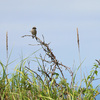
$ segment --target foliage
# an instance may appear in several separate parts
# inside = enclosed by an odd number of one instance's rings
[[[43,50],[48,58],[44,57],[44,60],[41,54],[39,58],[36,57],[32,60],[35,61],[36,59],[38,66],[38,71],[36,71],[32,70],[29,66],[25,66],[27,65],[26,62],[28,58],[22,59],[19,65],[18,63],[15,69],[15,70],[14,74],[13,72],[10,78],[8,78],[9,76],[6,71],[7,65],[9,65],[9,63],[5,66],[0,60],[0,64],[2,68],[2,73],[0,73],[0,99],[3,100],[93,100],[97,97],[96,96],[100,94],[98,88],[99,90],[99,85],[95,88],[93,87],[92,82],[93,80],[94,82],[96,78],[95,78],[98,73],[99,64],[95,63],[94,66],[87,77],[84,74],[84,79],[80,80],[84,83],[85,83],[85,87],[81,87],[81,82],[79,86],[78,85],[75,81],[75,80],[77,73],[77,72],[81,66],[82,62],[80,65],[77,69],[76,72],[74,72],[68,67],[59,62],[56,58],[56,57],[49,47],[49,44],[46,44],[45,41],[41,41],[38,37],[35,36],[36,39],[40,44]],[[63,69],[69,72],[70,76],[71,82],[67,82],[68,78],[63,72]],[[46,68],[47,66],[45,65],[48,65],[48,68]],[[35,52],[32,54],[33,55]]]

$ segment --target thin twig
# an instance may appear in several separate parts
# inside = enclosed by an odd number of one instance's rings
[[[37,78],[38,76],[40,80],[44,83],[40,75],[37,74],[37,73],[26,66],[24,67],[31,71],[35,74],[37,75]]]
[[[36,41],[39,43],[46,54],[51,60],[49,61],[45,60],[45,57],[44,60],[41,56],[41,59],[44,65],[44,61],[45,62],[53,64],[49,66],[53,66],[51,67],[50,68],[50,72],[48,75],[48,71],[44,70],[46,69],[42,70],[38,70],[41,72],[45,74],[50,80],[51,82],[54,74],[55,76],[54,72],[55,73],[56,68],[59,69],[60,72],[64,80],[65,78],[65,77],[62,71],[60,66],[63,66],[67,71],[68,69],[68,71],[71,75],[72,79],[71,80],[71,85],[72,83],[73,77],[73,73],[70,68],[64,65],[57,60],[56,57],[52,51],[49,47],[49,44],[51,43],[45,43],[44,36],[41,37],[43,37],[43,41],[41,40],[36,36],[35,37]],[[32,36],[30,35],[25,35],[23,36],[22,37],[28,36]],[[51,76],[49,75],[51,72]]]
[[[26,35],[22,36],[22,38],[26,37],[27,36],[31,36],[32,38],[32,35]]]

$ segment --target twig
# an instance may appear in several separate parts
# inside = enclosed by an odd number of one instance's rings
[[[22,36],[22,38],[26,37],[27,36],[31,36],[32,38],[32,35],[26,35]]]
[[[42,70],[38,70],[41,72],[45,74],[50,80],[51,81],[55,72],[56,68],[58,68],[63,78],[64,79],[65,79],[64,75],[60,67],[61,66],[63,66],[67,71],[68,69],[68,71],[71,75],[72,79],[71,80],[71,85],[72,83],[73,77],[73,73],[70,68],[66,66],[61,63],[59,63],[59,62],[56,58],[56,57],[52,51],[49,47],[49,44],[51,43],[46,44],[48,43],[45,43],[44,37],[42,34],[43,40],[44,41],[40,40],[36,35],[35,37],[36,41],[40,44],[38,45],[41,45],[42,48],[46,54],[51,60],[49,61],[45,60],[45,57],[44,59],[41,57],[42,62],[45,63],[43,62],[51,63],[52,64],[50,68],[51,77],[48,73],[49,72],[44,70],[46,69]],[[25,35],[23,36],[21,37],[29,36],[33,36],[31,35]],[[43,64],[43,66],[44,66],[44,65]]]
[[[37,74],[37,73],[26,66],[24,67],[31,71],[37,75],[37,78],[38,76],[40,80],[44,83],[40,75]]]

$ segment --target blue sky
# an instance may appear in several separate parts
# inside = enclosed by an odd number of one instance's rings
[[[74,69],[78,67],[79,65],[79,60],[77,42],[77,38],[76,29],[78,26],[79,32],[80,41],[81,61],[82,61],[86,58],[82,66],[83,72],[88,74],[88,73],[93,66],[95,59],[100,59],[100,7],[100,0],[18,0],[16,1],[12,0],[6,1],[1,1],[0,4],[0,56],[1,54],[0,59],[4,63],[6,58],[5,37],[6,31],[8,31],[9,37],[9,54],[11,50],[13,47],[13,51],[11,56],[11,60],[13,60],[19,57],[20,57],[22,51],[25,58],[26,57],[30,54],[36,50],[40,48],[41,47],[34,46],[34,47],[27,45],[30,44],[36,44],[36,41],[31,39],[30,37],[25,38],[21,38],[22,35],[31,34],[29,31],[30,31],[33,26],[37,26],[37,36],[42,39],[42,34],[44,35],[45,39],[47,42],[51,42],[50,46],[55,54],[59,61],[68,66],[72,68],[74,64]],[[40,52],[36,54],[38,56]],[[8,67],[11,68],[11,66]]]

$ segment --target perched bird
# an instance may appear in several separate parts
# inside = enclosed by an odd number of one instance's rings
[[[36,27],[33,27],[31,31],[30,31],[32,34],[32,38],[34,38],[36,36],[37,32]]]

